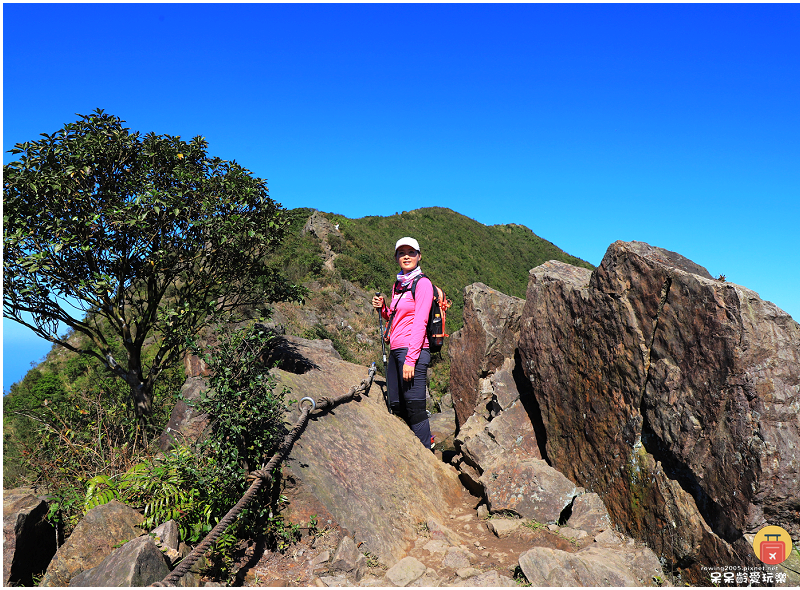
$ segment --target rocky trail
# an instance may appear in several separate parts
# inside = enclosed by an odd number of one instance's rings
[[[327,529],[308,535],[283,553],[260,550],[256,545],[244,550],[237,576],[238,582],[244,586],[268,586],[281,587],[304,586],[388,586],[441,587],[450,586],[497,587],[517,585],[516,578],[524,582],[520,568],[520,556],[536,546],[573,554],[591,545],[618,546],[623,539],[612,531],[603,531],[594,538],[583,531],[564,526],[535,524],[516,518],[490,517],[484,506],[478,506],[480,499],[464,493],[445,522],[434,519],[419,523],[416,539],[410,544],[406,557],[390,568],[371,557],[360,558],[361,553],[353,540],[334,529]],[[442,452],[438,451],[437,456],[442,460]],[[653,579],[641,581],[654,583]]]

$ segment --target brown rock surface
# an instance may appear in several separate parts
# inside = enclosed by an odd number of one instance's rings
[[[631,544],[612,548],[608,547],[590,546],[575,553],[542,547],[533,548],[520,556],[519,561],[521,569],[532,586],[613,587],[637,587],[653,585],[655,576],[662,577],[662,573],[657,556],[649,549]]]
[[[796,537],[800,534],[800,462],[796,453],[800,445],[800,327],[790,316],[744,287],[712,279],[706,270],[674,253],[637,242],[612,244],[595,273],[553,261],[531,270],[519,344],[524,369],[533,386],[547,435],[546,450],[552,465],[574,481],[601,496],[615,523],[681,565],[747,563],[754,558],[742,535],[768,524],[780,524]]]
[[[484,472],[480,480],[484,487],[489,509],[493,512],[512,512],[524,518],[543,523],[554,523],[558,522],[564,509],[572,503],[574,497],[580,492],[575,484],[540,459],[518,460],[513,459],[507,462],[496,463]]]
[[[343,403],[320,415],[314,414],[291,451],[287,463],[297,482],[346,530],[354,536],[362,552],[368,551],[391,566],[403,556],[420,523],[432,518],[443,520],[463,493],[456,471],[422,446],[403,421],[387,412],[380,389],[383,381],[376,380],[369,393],[358,400]],[[287,340],[299,354],[308,360],[312,368],[300,374],[276,369],[280,382],[290,388],[292,397],[298,400],[303,397],[340,396],[367,376],[367,368],[343,361],[331,354],[322,341],[312,341],[286,336]],[[299,411],[296,406],[286,420],[293,424]]]
[[[481,283],[475,283],[465,288],[464,297],[463,327],[452,335],[449,347],[449,353],[451,362],[450,389],[455,410],[457,427],[461,427],[474,411],[478,395],[477,388],[479,379],[501,366],[507,357],[513,357],[519,335],[519,321],[525,300],[503,294]]]

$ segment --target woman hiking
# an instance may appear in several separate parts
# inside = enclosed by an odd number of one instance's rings
[[[427,371],[431,358],[427,333],[427,325],[433,299],[433,285],[426,276],[419,277],[422,273],[420,268],[421,252],[417,240],[404,236],[395,244],[395,259],[400,267],[389,306],[380,295],[373,297],[372,304],[387,322],[390,351],[386,375],[388,396],[392,413],[402,417],[426,448],[431,449],[431,434],[426,405],[426,393]],[[412,295],[412,283],[418,278]]]

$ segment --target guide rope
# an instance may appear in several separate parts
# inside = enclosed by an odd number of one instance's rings
[[[150,585],[153,587],[174,586],[208,550],[220,536],[236,519],[244,508],[252,499],[263,485],[271,481],[273,470],[279,466],[304,428],[312,411],[324,411],[341,403],[355,399],[370,389],[376,370],[375,362],[373,362],[366,377],[359,385],[351,387],[348,392],[338,397],[321,396],[316,402],[311,397],[304,397],[300,402],[300,415],[294,426],[287,434],[266,466],[249,474],[247,478],[253,482],[240,500],[220,521],[199,544],[180,563],[174,570],[161,581]]]

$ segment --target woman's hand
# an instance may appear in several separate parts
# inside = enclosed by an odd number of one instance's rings
[[[383,296],[373,296],[372,301],[372,306],[377,309],[382,309],[384,306],[384,300]]]
[[[407,381],[412,380],[414,376],[415,368],[404,364],[403,367],[403,379]]]

